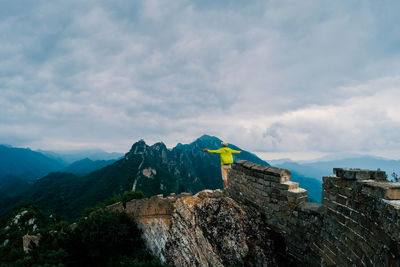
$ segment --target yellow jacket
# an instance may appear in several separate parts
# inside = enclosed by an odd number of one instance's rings
[[[221,164],[221,165],[228,164],[232,164],[233,162],[232,152],[233,153],[241,153],[241,151],[234,150],[227,147],[223,147],[217,150],[207,150],[207,152],[220,154]]]

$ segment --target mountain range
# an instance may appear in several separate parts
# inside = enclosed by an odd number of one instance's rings
[[[114,162],[116,159],[121,158],[124,154],[113,152],[114,153],[109,153],[102,150],[82,150],[58,152],[44,151],[42,150],[34,151],[28,148],[18,148],[5,145],[0,145],[0,187],[3,177],[11,175],[27,182],[32,183],[38,179],[52,172],[58,171],[74,173],[75,174],[86,174],[110,164]]]
[[[35,181],[28,189],[24,190],[20,200],[33,202],[41,208],[62,216],[71,217],[77,216],[86,208],[115,195],[120,195],[125,191],[136,190],[141,191],[147,196],[185,192],[195,193],[206,188],[211,189],[222,188],[219,155],[203,152],[203,148],[214,149],[220,148],[221,140],[213,136],[205,135],[189,144],[179,144],[170,150],[161,142],[149,146],[142,140],[136,142],[126,154],[120,160],[102,161],[93,161],[89,159],[84,159],[49,174]],[[235,146],[230,146],[231,148],[244,151],[240,154],[235,155],[235,159],[243,159],[267,166],[270,165],[256,156]]]
[[[10,209],[15,203],[22,201],[30,201],[42,208],[57,214],[69,217],[77,216],[86,208],[115,195],[120,195],[125,191],[136,190],[141,191],[147,196],[163,194],[186,192],[195,193],[203,189],[214,189],[222,187],[219,158],[218,154],[204,153],[203,148],[214,149],[220,148],[221,140],[216,137],[205,135],[189,144],[179,144],[170,150],[161,142],[150,146],[141,140],[133,144],[129,152],[122,156],[118,155],[119,159],[105,160],[93,160],[86,157],[68,165],[57,160],[55,152],[51,157],[29,149],[23,149],[0,146],[0,216]],[[320,161],[306,163],[287,160],[274,161],[274,166],[291,170],[293,181],[299,182],[300,186],[308,190],[309,200],[316,202],[321,202],[322,176],[331,175],[333,167],[352,167],[370,169],[380,168],[388,173],[395,171],[400,162],[367,156],[350,158]],[[244,151],[240,154],[234,155],[236,159],[245,159],[259,164],[268,166],[269,164],[256,156],[230,144],[231,148]]]
[[[92,160],[88,158],[84,158],[84,159],[79,160],[72,163],[66,167],[61,169],[60,172],[70,173],[78,175],[84,175],[107,166],[115,162],[118,159],[102,160]]]
[[[50,158],[46,156],[41,153],[24,148],[16,148],[4,145],[0,145],[0,178],[9,175],[13,175],[18,176],[22,178],[27,181],[32,182],[37,179],[53,171],[59,170],[61,168],[65,166],[65,165],[58,161]]]
[[[92,160],[84,157],[93,157],[91,158],[108,159],[113,156],[122,156],[118,153],[108,153],[100,150],[80,151],[75,151],[74,157],[81,160],[70,164],[63,159],[63,154],[51,153],[51,156],[26,148],[17,148],[5,145],[0,145],[0,216],[10,210],[15,203],[19,202],[23,198],[38,179],[51,173],[57,171],[67,172],[79,175],[84,175],[114,162],[116,160]]]
[[[87,158],[93,161],[104,160],[113,160],[121,158],[125,154],[116,152],[107,152],[101,149],[83,149],[81,150],[54,150],[56,151],[39,150],[37,151],[50,158],[58,161],[65,165],[71,164],[77,161]]]

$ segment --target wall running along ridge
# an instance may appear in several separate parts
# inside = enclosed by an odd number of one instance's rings
[[[114,210],[125,211],[135,219],[143,230],[143,235],[149,249],[165,263],[177,266],[225,266],[231,264],[244,264],[248,266],[276,266],[283,265],[318,266],[400,266],[400,183],[387,182],[385,173],[381,171],[335,168],[334,175],[323,177],[322,205],[307,202],[307,191],[292,181],[288,170],[272,167],[261,166],[248,161],[238,161],[229,173],[229,188],[223,192],[219,190],[205,190],[193,196],[189,194],[171,195],[165,198],[161,195],[147,199],[133,200],[127,203],[125,207],[120,202],[108,207]],[[246,263],[246,257],[255,259]]]
[[[382,171],[375,171],[354,169],[334,168],[334,175],[323,177],[322,205],[306,202],[307,191],[298,187],[298,183],[290,182],[290,172],[286,170],[272,167],[265,167],[246,161],[239,161],[233,168],[230,177],[229,195],[238,202],[247,205],[255,205],[266,214],[269,226],[282,235],[285,241],[287,252],[294,263],[316,266],[338,265],[343,266],[400,266],[400,183],[394,183],[386,181],[386,174]]]

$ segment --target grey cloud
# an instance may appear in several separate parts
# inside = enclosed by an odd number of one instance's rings
[[[193,1],[114,1],[112,5],[107,1],[39,1],[33,6],[29,2],[8,3],[11,13],[0,13],[0,132],[1,142],[49,148],[60,146],[98,146],[125,151],[123,143],[142,138],[151,141],[165,141],[170,145],[183,140],[189,141],[206,132],[259,150],[318,149],[328,151],[338,147],[323,141],[326,136],[338,143],[346,143],[360,123],[349,125],[342,135],[333,134],[335,127],[326,124],[327,117],[317,120],[307,118],[285,119],[286,114],[301,110],[307,111],[314,105],[321,107],[340,106],[344,109],[332,112],[354,112],[367,123],[387,121],[381,128],[392,130],[397,129],[397,122],[384,116],[385,108],[380,109],[376,118],[371,113],[364,119],[364,110],[346,109],[343,103],[350,98],[362,99],[375,94],[375,88],[362,86],[370,80],[393,75],[398,69],[399,50],[393,45],[399,42],[398,30],[389,23],[396,20],[393,6],[381,6],[377,8],[389,12],[388,16],[383,19],[372,1],[355,10],[355,6],[347,2],[304,1],[300,4],[292,1]],[[389,143],[375,144],[364,136],[353,149],[359,149],[378,145],[385,147]],[[31,125],[37,130],[20,133],[24,125]],[[384,32],[392,34],[387,36],[388,46],[380,44]],[[388,137],[386,133],[378,131],[373,137],[380,138]]]

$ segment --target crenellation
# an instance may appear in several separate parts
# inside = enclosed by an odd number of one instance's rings
[[[255,165],[251,167],[251,169],[262,172],[266,171],[268,168],[267,166],[257,165]]]
[[[380,170],[374,171],[370,170],[366,170],[351,168],[335,168],[334,167],[333,172],[337,177],[342,178],[348,180],[386,180],[386,175],[384,171],[378,171]]]
[[[298,183],[290,181],[290,172],[279,168],[258,166],[241,160],[233,168],[230,178],[231,187],[227,190],[230,196],[239,202],[256,205],[254,199],[265,198],[259,207],[267,216],[267,223],[284,237],[288,253],[296,262],[313,266],[327,266],[331,265],[350,266],[372,266],[388,264],[395,266],[400,266],[400,184],[385,182],[386,174],[381,171],[377,171],[342,168],[335,168],[332,175],[323,177],[322,205],[307,202],[307,191],[299,187]],[[244,174],[246,178],[250,176],[257,179],[247,179],[246,183],[240,182],[240,176]],[[253,194],[242,194],[238,197],[238,192],[245,192],[249,189]]]

